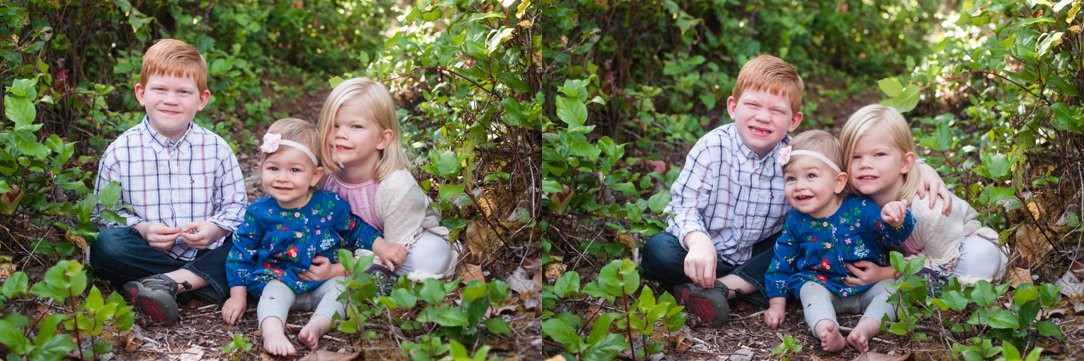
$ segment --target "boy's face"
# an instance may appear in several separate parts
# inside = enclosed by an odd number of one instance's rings
[[[810,156],[797,155],[788,163],[784,172],[785,195],[792,207],[798,211],[816,218],[823,218],[834,214],[838,207],[838,195],[846,185],[848,175],[844,172],[837,173],[828,166],[821,160]]]
[[[323,174],[323,168],[315,165],[307,154],[298,149],[286,146],[281,146],[278,151],[268,157],[260,164],[261,184],[265,193],[275,199],[280,206],[285,209],[293,209],[302,207],[308,202],[311,191],[316,185]]]
[[[780,143],[787,133],[797,128],[804,115],[800,112],[795,113],[791,108],[789,98],[783,95],[777,95],[770,92],[759,90],[745,90],[740,99],[736,99],[732,96],[727,98],[727,109],[730,116],[735,122],[740,136],[744,144],[761,156],[767,155],[774,147]]]
[[[209,90],[200,91],[194,79],[167,75],[156,74],[148,77],[145,86],[139,83],[135,84],[135,92],[138,100],[145,108],[149,118],[150,125],[157,131],[170,139],[177,140],[182,136],[193,119],[196,112],[203,109],[207,104],[210,98]]]

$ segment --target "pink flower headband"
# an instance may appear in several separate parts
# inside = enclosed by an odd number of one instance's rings
[[[259,149],[264,153],[271,154],[275,152],[282,146],[292,147],[301,151],[306,154],[315,165],[319,165],[319,162],[313,152],[306,146],[297,142],[289,140],[283,140],[281,134],[275,133],[266,133],[263,138],[263,142]]]
[[[781,166],[785,166],[790,160],[792,156],[803,155],[811,156],[820,160],[827,164],[831,169],[838,173],[842,171],[840,169],[837,165],[822,154],[818,152],[806,150],[793,150],[791,146],[787,146],[780,149],[778,153],[779,158],[778,159]]]

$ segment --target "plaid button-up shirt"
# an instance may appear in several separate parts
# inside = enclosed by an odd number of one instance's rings
[[[247,194],[240,166],[232,150],[223,138],[193,123],[182,137],[174,141],[155,131],[145,116],[142,122],[124,132],[106,149],[99,166],[99,172],[95,185],[95,193],[99,192],[112,181],[119,182],[122,190],[120,204],[132,207],[118,212],[126,221],[127,227],[142,222],[160,222],[173,227],[182,227],[194,221],[207,220],[228,231],[234,231],[242,221],[247,201]],[[180,236],[168,253],[172,258],[188,261],[194,259],[197,250],[186,245]],[[223,243],[224,237],[213,242],[208,248],[216,248]],[[120,224],[101,221],[106,226],[115,226]],[[100,203],[95,210],[96,216],[103,208]]]
[[[742,264],[751,258],[753,245],[781,230],[785,216],[790,208],[785,198],[784,183],[781,166],[777,162],[777,150],[790,143],[789,135],[767,155],[762,158],[743,143],[734,124],[731,123],[712,130],[699,139],[690,151],[680,174],[671,187],[671,201],[665,209],[672,214],[668,221],[667,232],[676,236],[685,249],[684,239],[690,232],[703,232],[711,239],[720,259],[736,265]]]

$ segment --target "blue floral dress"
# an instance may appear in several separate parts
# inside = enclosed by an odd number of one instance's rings
[[[914,226],[914,220],[909,210],[901,227],[894,228],[881,220],[881,207],[868,198],[853,195],[845,197],[838,210],[831,216],[824,218],[816,218],[792,209],[787,216],[782,234],[777,239],[773,259],[765,276],[765,292],[769,298],[790,296],[797,297],[804,282],[817,282],[838,296],[849,297],[868,290],[872,285],[853,287],[842,283],[848,275],[845,265],[860,260],[872,261],[882,266],[888,265],[887,247],[900,244],[909,236]]]
[[[314,257],[323,256],[335,261],[337,248],[353,249],[358,248],[371,249],[373,242],[382,235],[374,228],[350,213],[350,205],[335,193],[316,189],[308,204],[296,209],[282,209],[273,198],[266,196],[259,198],[247,207],[243,223],[234,234],[233,245],[226,262],[228,283],[230,287],[245,286],[250,295],[259,297],[268,281],[279,280],[299,294],[310,291],[321,285],[324,281],[304,281],[298,278],[298,274],[309,269]]]

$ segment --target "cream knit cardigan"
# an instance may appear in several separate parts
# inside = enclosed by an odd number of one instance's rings
[[[952,209],[951,214],[945,215],[941,213],[944,201],[938,197],[936,204],[932,209],[928,207],[928,198],[921,198],[916,195],[912,200],[910,208],[915,221],[915,227],[908,242],[916,242],[924,247],[919,256],[924,255],[928,257],[926,266],[943,268],[947,266],[954,269],[960,255],[960,246],[965,238],[972,235],[976,235],[998,245],[998,233],[992,229],[984,226],[977,220],[978,212],[962,199],[955,195],[951,195]],[[1002,248],[999,270],[994,280],[986,279],[990,281],[995,281],[1004,275],[1008,260],[1006,252]],[[980,278],[963,275],[957,277],[960,282],[967,285],[977,282]]]
[[[415,179],[409,171],[401,169],[394,172],[385,179],[381,180],[376,193],[375,206],[377,214],[384,226],[383,233],[386,241],[409,246],[414,242],[416,235],[422,232],[429,232],[447,241],[450,232],[446,227],[440,226],[440,214],[434,207],[430,207],[430,200],[424,193]],[[448,266],[442,274],[424,274],[416,271],[407,276],[413,280],[422,280],[426,278],[447,278],[454,275],[458,259],[459,251],[455,243],[449,256]]]

